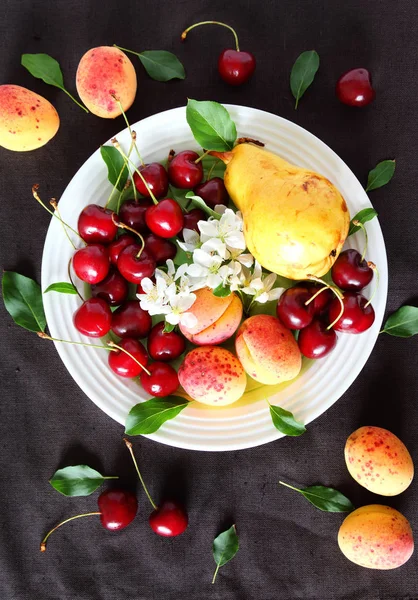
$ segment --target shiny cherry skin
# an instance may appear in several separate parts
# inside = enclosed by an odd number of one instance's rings
[[[104,280],[108,274],[110,267],[109,253],[107,247],[101,244],[90,244],[78,250],[77,250],[73,256],[72,263],[74,271],[79,279],[90,284],[96,284]]]
[[[367,261],[361,259],[360,253],[354,249],[349,249],[340,253],[332,268],[331,273],[334,283],[344,291],[360,291],[370,283],[373,277],[373,271],[368,265]]]
[[[177,248],[174,243],[166,239],[161,238],[153,233],[149,233],[145,238],[145,248],[154,258],[157,265],[165,265],[166,260],[174,258],[177,252]]]
[[[112,531],[123,529],[131,523],[137,514],[138,504],[136,496],[130,491],[118,489],[110,489],[101,493],[98,499],[98,505],[100,512],[100,517],[101,523],[105,529]]]
[[[91,286],[92,297],[98,297],[103,299],[111,306],[118,306],[126,300],[129,291],[127,282],[117,270],[112,269],[104,280],[97,284]]]
[[[118,345],[131,354],[140,364],[135,361],[127,354],[121,350],[112,351],[108,353],[108,363],[111,369],[118,375],[122,377],[129,378],[137,377],[139,375],[144,372],[140,365],[147,366],[148,360],[147,352],[142,343],[135,339],[129,338],[124,338]]]
[[[218,70],[221,77],[226,83],[234,86],[238,86],[248,81],[254,72],[256,65],[255,57],[249,52],[243,51],[239,51],[232,49],[225,49],[220,55],[218,61]]]
[[[336,85],[336,95],[341,102],[350,106],[361,107],[368,105],[375,99],[375,92],[372,86],[371,76],[368,70],[364,68],[357,68],[348,71],[339,78]]]
[[[146,233],[148,230],[145,220],[145,214],[148,208],[153,205],[152,201],[148,198],[143,198],[136,201],[134,199],[128,200],[122,204],[119,213],[120,221],[140,233]]]
[[[177,235],[182,230],[184,221],[182,209],[178,203],[172,199],[163,199],[159,203],[148,208],[145,215],[145,220],[147,225],[151,232],[162,238],[170,238]]]
[[[314,318],[309,325],[299,332],[298,343],[301,352],[306,358],[316,359],[324,357],[332,351],[336,345],[337,341],[337,335],[333,329],[327,330],[327,323],[318,318]]]
[[[296,286],[286,290],[279,299],[276,311],[278,317],[285,327],[294,330],[301,329],[308,326],[313,319],[314,309],[311,304],[306,305],[306,302],[310,299],[312,294],[306,287],[300,286]]]
[[[138,170],[144,178],[149,188],[156,198],[161,198],[167,195],[169,182],[168,179],[168,175],[166,169],[159,163],[154,162],[146,165],[142,165],[138,167]],[[146,197],[150,196],[148,189],[136,171],[133,176],[134,184],[138,192],[142,195]]]
[[[116,235],[118,229],[111,217],[116,213],[110,210],[95,204],[92,204],[85,207],[81,212],[78,219],[78,231],[81,237],[88,243],[98,243],[107,244],[113,241]]]
[[[138,255],[141,250],[141,246],[138,244],[132,244],[121,251],[117,263],[117,267],[122,276],[129,282],[138,284],[145,277],[150,277],[155,273],[156,262],[149,252],[144,248],[138,258]]]
[[[165,362],[171,361],[179,357],[185,351],[186,345],[185,337],[174,331],[164,333],[165,322],[160,322],[153,326],[148,336],[148,352],[153,360]]]
[[[158,535],[165,537],[174,537],[184,532],[188,525],[188,516],[182,505],[172,500],[164,500],[151,514],[149,518],[149,524],[152,530]]]
[[[138,300],[131,300],[126,302],[112,313],[111,331],[120,338],[144,338],[150,333],[152,325],[152,320],[150,315],[140,307]]]
[[[212,209],[217,205],[221,204],[226,206],[228,204],[229,198],[223,179],[219,177],[215,177],[196,186],[194,190],[195,195],[200,196],[205,202]]]
[[[77,330],[84,335],[95,338],[101,337],[105,335],[110,331],[112,316],[110,308],[106,301],[100,298],[90,298],[84,302],[76,311],[73,316],[73,323]]]
[[[179,382],[176,370],[169,364],[162,362],[154,362],[147,367],[151,375],[148,375],[144,370],[140,375],[140,381],[145,391],[151,395],[157,397],[164,397],[169,395],[176,391],[179,386]]]
[[[168,168],[168,176],[171,184],[178,188],[185,189],[193,189],[202,181],[203,175],[203,166],[201,160],[197,165],[195,161],[200,157],[196,152],[189,150],[185,150],[174,156],[170,162]]]
[[[116,265],[120,252],[129,245],[136,243],[138,238],[130,234],[126,233],[123,234],[117,239],[110,243],[108,247],[109,252],[109,256],[111,264]]]
[[[331,301],[335,298],[335,294],[333,292],[330,288],[323,288],[326,286],[310,282],[304,282],[304,284],[310,292],[312,296],[316,294],[319,290],[323,291],[315,297],[310,304],[311,304],[313,308],[313,312],[314,316],[319,316],[325,314]]]
[[[194,208],[184,215],[184,219],[183,230],[187,228],[187,229],[192,230],[199,232],[199,229],[197,225],[198,221],[206,220],[206,215],[203,210],[198,208]],[[183,235],[183,231],[179,235],[180,239],[184,239]]]
[[[334,329],[345,333],[359,334],[371,327],[375,319],[375,313],[371,303],[366,307],[368,300],[362,294],[353,292],[346,292],[343,299],[344,311],[342,315],[339,319],[333,326]],[[332,323],[337,318],[340,311],[340,303],[336,297],[331,303],[329,310],[329,321]]]

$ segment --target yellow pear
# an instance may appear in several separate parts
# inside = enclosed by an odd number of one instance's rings
[[[330,269],[341,250],[348,233],[350,218],[345,200],[333,184],[320,174],[291,164],[273,153],[251,143],[244,143],[236,145],[231,152],[213,153],[227,163],[224,181],[229,194],[234,203],[243,214],[245,239],[248,249],[264,268],[288,278],[298,280],[305,279],[310,275],[321,277]]]

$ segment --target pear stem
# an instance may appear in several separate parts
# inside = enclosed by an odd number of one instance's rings
[[[115,225],[120,228],[123,229],[130,231],[130,232],[135,234],[140,238],[141,242],[141,249],[135,257],[140,258],[145,246],[145,241],[142,235],[134,229],[127,225],[119,221],[115,220],[115,216],[116,215],[112,214],[112,220]]]
[[[47,206],[43,203],[38,194],[37,191],[39,188],[39,184],[34,184],[32,187],[32,194],[35,199],[46,211],[54,217],[58,219],[63,225],[69,229],[83,241],[83,243],[87,245],[86,243],[77,231],[74,229],[64,221],[63,221],[59,215],[47,208]]]
[[[151,497],[147,488],[140,472],[138,466],[133,450],[132,443],[126,438],[122,438],[125,443],[131,455],[136,470],[142,486],[154,510],[155,510],[159,509]]]
[[[343,315],[344,311],[343,295],[337,287],[330,285],[321,279],[313,275],[308,274],[306,279],[310,280],[315,281],[322,284],[327,288],[331,289],[338,299],[340,303],[340,312],[338,316],[326,329],[327,331],[331,329]],[[306,304],[308,304],[314,298],[310,298]]]
[[[366,264],[372,269],[376,275],[376,284],[371,296],[367,303],[365,304],[364,308],[367,308],[371,303],[376,293],[379,286],[380,276],[379,271],[377,267],[373,262],[370,261]]]
[[[363,230],[365,237],[365,246],[363,252],[361,256],[361,262],[365,259],[366,251],[367,253],[368,241],[368,236],[367,231],[364,225],[364,224],[357,220],[353,220],[353,224],[357,226]]]
[[[110,348],[109,349],[116,351],[113,349],[119,350],[126,354],[127,355],[136,363],[140,366],[142,370],[148,374],[150,376],[151,374],[148,369],[137,360],[132,354],[122,347],[112,341],[111,341],[107,343]]]
[[[211,24],[218,25],[222,26],[228,29],[233,33],[235,41],[236,49],[239,53],[240,49],[239,46],[238,37],[234,29],[230,26],[222,22],[216,21],[202,21],[204,22],[199,22],[192,25],[182,32],[181,37],[181,41],[185,41],[186,38],[188,33],[193,29],[199,26]]]
[[[101,512],[90,512],[88,513],[87,513],[76,515],[66,519],[65,520],[61,522],[48,532],[42,541],[40,545],[40,551],[45,553],[46,549],[46,543],[51,534],[63,525],[73,520],[84,517],[96,515],[101,515]]]

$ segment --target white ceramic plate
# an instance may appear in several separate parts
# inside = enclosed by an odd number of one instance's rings
[[[380,285],[373,302],[376,315],[375,323],[368,331],[360,335],[340,334],[337,346],[328,357],[317,361],[294,382],[285,386],[270,398],[270,402],[292,411],[296,418],[307,424],[328,409],[348,388],[358,375],[366,362],[376,341],[383,317],[387,294],[387,263],[384,242],[378,220],[374,219],[367,226],[369,241],[368,255],[380,266]],[[194,403],[173,420],[164,424],[160,430],[149,436],[153,440],[173,446],[195,450],[218,451],[243,449],[267,443],[283,436],[273,426],[264,396],[239,402],[228,407],[215,409]],[[238,135],[262,140],[268,149],[292,163],[317,171],[332,181],[346,199],[351,215],[371,205],[367,195],[358,180],[341,159],[319,139],[293,123],[269,113],[246,107],[226,105],[237,126]],[[115,376],[107,365],[107,352],[90,348],[57,343],[57,350],[71,375],[88,397],[107,414],[122,425],[131,407],[146,397],[137,383]],[[185,108],[181,107],[152,116],[134,124],[141,153],[146,162],[163,160],[171,147],[178,151],[188,148],[198,149],[186,121]],[[111,190],[105,166],[98,149],[82,166],[67,187],[59,203],[62,218],[76,229],[78,216],[85,205],[92,203],[104,204]],[[42,290],[55,281],[68,281],[67,264],[73,252],[57,219],[52,219],[45,242],[42,267]],[[54,338],[87,341],[75,329],[72,323],[72,315],[80,303],[78,296],[50,293],[43,296],[49,330]],[[362,251],[364,243],[363,233],[359,232],[349,237],[349,246]],[[116,136],[124,148],[129,148],[130,139],[128,131],[124,130]]]

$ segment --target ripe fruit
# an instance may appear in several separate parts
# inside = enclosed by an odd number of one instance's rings
[[[204,182],[200,184],[194,189],[194,193],[202,198],[209,207],[213,209],[217,204],[228,205],[229,197],[223,179],[219,177],[215,177]]]
[[[101,337],[105,335],[109,332],[111,325],[112,314],[106,301],[100,298],[90,298],[81,305],[73,315],[73,321],[74,325],[79,332],[90,337]]]
[[[121,304],[126,300],[128,293],[128,286],[127,282],[118,271],[113,269],[109,273],[106,278],[99,283],[91,286],[92,296],[104,299],[110,306],[117,306]]]
[[[152,530],[157,534],[164,537],[173,537],[179,535],[184,532],[188,525],[188,517],[183,507],[177,502],[170,500],[165,500],[159,505],[157,509],[152,512],[149,518],[149,523]]]
[[[344,311],[342,315],[333,326],[334,329],[341,332],[358,334],[370,328],[374,322],[375,316],[374,309],[367,299],[361,294],[353,292],[346,292],[343,299]],[[340,311],[340,303],[336,297],[330,304],[329,313],[329,319],[331,323],[337,318]]]
[[[364,68],[357,68],[348,71],[339,78],[336,85],[336,94],[339,100],[343,103],[351,106],[362,107],[367,105],[373,101],[375,97],[375,92],[372,86],[371,80],[371,76],[368,70]]]
[[[173,331],[164,333],[165,322],[160,322],[153,326],[148,336],[148,351],[152,359],[164,362],[173,360],[179,357],[185,350],[186,342],[183,336]]]
[[[167,195],[169,182],[167,172],[163,166],[159,163],[154,162],[146,165],[142,165],[137,168],[145,180],[149,188],[156,198],[161,198]],[[133,176],[134,184],[138,192],[145,197],[150,197],[149,191],[140,176],[135,172]]]
[[[168,176],[171,184],[178,188],[185,189],[192,189],[200,183],[203,177],[203,167],[201,162],[197,163],[195,161],[200,158],[196,152],[189,150],[185,150],[174,156],[168,166]]]
[[[141,383],[145,391],[151,395],[157,397],[163,397],[168,396],[177,390],[179,386],[179,382],[176,370],[169,364],[162,362],[154,362],[147,367],[150,375],[144,371],[141,373],[140,378]]]
[[[78,220],[78,231],[81,237],[88,243],[98,243],[107,244],[113,241],[116,235],[118,229],[111,217],[116,213],[110,210],[95,204],[90,204],[83,209],[80,214]]]
[[[123,203],[120,209],[119,215],[120,221],[140,233],[145,233],[148,229],[145,220],[145,214],[148,208],[153,205],[152,201],[148,198],[136,200],[131,199]]]
[[[342,252],[337,259],[334,264],[331,271],[333,282],[343,290],[352,291],[360,291],[370,283],[373,277],[373,271],[365,260],[362,260],[360,253],[357,250],[349,249]]]
[[[111,331],[120,338],[145,338],[149,333],[152,326],[152,320],[149,314],[141,308],[137,300],[130,300],[115,310],[112,314]]]
[[[117,267],[123,277],[129,282],[138,284],[145,277],[151,277],[154,273],[156,265],[154,258],[145,249],[141,251],[141,246],[138,244],[133,244],[123,249],[119,256],[117,263]]]
[[[74,271],[81,280],[91,284],[95,284],[101,282],[108,274],[110,267],[109,253],[106,247],[100,244],[90,244],[75,252],[73,256],[72,263]]]
[[[309,303],[312,307],[314,316],[318,316],[323,315],[326,311],[331,301],[335,296],[334,292],[328,287],[323,285],[314,284],[311,282],[304,282],[304,286],[308,289],[313,297],[319,290],[323,290]]]
[[[146,212],[145,216],[145,220],[148,227],[153,233],[163,238],[170,238],[177,235],[183,227],[183,213],[179,204],[174,199],[164,199],[157,204],[149,207]]]
[[[310,324],[300,331],[298,339],[299,348],[303,355],[308,358],[315,359],[322,358],[331,352],[337,344],[337,336],[334,330],[332,329],[327,330],[327,324],[320,319],[314,318]],[[338,306],[340,306],[338,299],[336,299]]]
[[[127,234],[122,234],[119,238],[110,243],[110,245],[108,246],[110,261],[113,265],[116,265],[120,252],[129,245],[136,243],[136,239],[130,234],[126,233]]]
[[[311,298],[312,294],[306,287],[300,286],[296,286],[286,290],[281,296],[277,305],[277,315],[281,322],[289,329],[296,330],[304,328],[313,320],[314,310],[313,302],[307,305],[306,302]]]
[[[183,228],[184,231],[185,228],[199,232],[198,228],[197,223],[202,220],[206,220],[206,214],[200,209],[196,208],[191,210],[184,215]],[[183,239],[183,231],[178,234],[179,236]]]
[[[146,367],[148,360],[148,355],[143,345],[137,340],[130,338],[126,338],[121,341],[119,345],[123,350],[117,349],[113,351],[109,352],[108,361],[110,367],[118,376],[129,378],[137,377],[143,370],[140,365]],[[134,360],[125,352],[129,352],[136,360]]]
[[[175,244],[168,240],[162,238],[158,236],[153,233],[149,233],[145,238],[145,248],[153,257],[157,265],[165,265],[166,261],[174,258],[177,252],[177,248]]]

